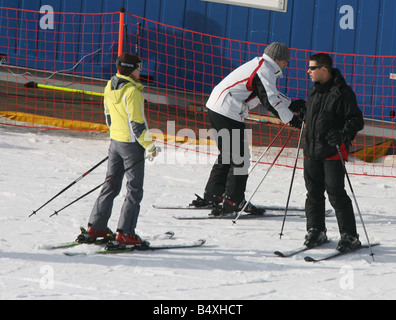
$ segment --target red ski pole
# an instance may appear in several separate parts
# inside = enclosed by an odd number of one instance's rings
[[[237,216],[233,221],[233,224],[235,224],[238,219],[249,203],[268,174],[272,168],[283,151],[285,147],[288,143],[293,135],[296,129],[294,127],[294,129],[284,144],[281,149],[276,156],[272,163],[268,169],[266,173],[250,197],[248,201],[247,200],[244,206],[240,211]]]

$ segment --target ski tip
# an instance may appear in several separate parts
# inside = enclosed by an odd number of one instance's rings
[[[171,231],[167,231],[166,233],[165,231],[165,235],[169,236],[170,237],[174,237],[175,233],[176,232]]]
[[[274,254],[277,256],[281,257],[285,257],[283,253],[279,251],[275,251]]]
[[[309,256],[305,256],[307,257],[304,257],[304,260],[307,262],[315,262],[317,261],[313,258]]]
[[[78,256],[85,256],[88,254],[84,252],[63,252],[63,255],[71,257]]]
[[[43,245],[41,245],[40,244],[39,249],[46,250],[51,250],[56,248],[56,246],[45,244]]]

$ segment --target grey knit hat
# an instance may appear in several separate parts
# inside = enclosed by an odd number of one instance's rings
[[[290,59],[290,52],[289,48],[285,44],[277,42],[273,42],[265,49],[264,53],[272,59],[274,60],[285,61],[289,61]]]

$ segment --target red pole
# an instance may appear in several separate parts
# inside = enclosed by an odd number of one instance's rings
[[[123,34],[124,30],[123,25],[124,27],[124,20],[125,10],[123,7],[120,9],[120,13],[119,30],[118,47],[118,56],[120,56],[123,52]]]

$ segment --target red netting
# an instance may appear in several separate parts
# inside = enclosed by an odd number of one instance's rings
[[[40,12],[5,8],[0,8],[1,33],[0,38],[0,52],[2,59],[0,70],[0,114],[4,123],[13,125],[38,126],[72,129],[94,130],[103,129],[97,124],[104,123],[102,103],[102,97],[90,94],[92,92],[101,92],[105,82],[114,72],[113,61],[117,54],[117,47],[119,35],[119,13],[96,14],[54,13],[53,25],[43,30],[40,20],[44,17]],[[87,94],[80,94],[83,90]]]
[[[77,130],[105,130],[101,96],[92,93],[102,93],[106,81],[116,72],[115,63],[121,41],[121,50],[138,54],[144,61],[142,77],[145,86],[147,118],[150,128],[162,130],[166,138],[174,134],[199,139],[201,129],[210,129],[204,105],[213,87],[234,69],[249,60],[262,54],[266,45],[227,39],[191,31],[163,24],[126,13],[120,29],[120,13],[92,14],[54,13],[54,29],[41,29],[39,21],[44,16],[40,12],[5,8],[0,8],[1,33],[0,38],[0,53],[3,60],[0,70],[0,123],[35,127],[40,125]],[[366,118],[366,128],[356,137],[348,167],[349,173],[395,177],[395,130],[394,126],[396,95],[395,86],[395,56],[372,56],[332,53],[335,67],[339,68],[357,95],[358,103]],[[305,99],[311,84],[307,75],[308,58],[315,52],[291,48],[292,59],[279,84],[281,91],[292,99]],[[284,126],[259,106],[251,115],[247,123],[252,132],[252,142],[256,158]],[[285,165],[294,165],[298,135],[296,131],[278,163]],[[292,131],[287,127],[263,161],[269,164]],[[51,87],[25,88],[25,83],[32,82]],[[68,92],[59,88],[73,89]],[[200,136],[206,140],[205,132]]]

